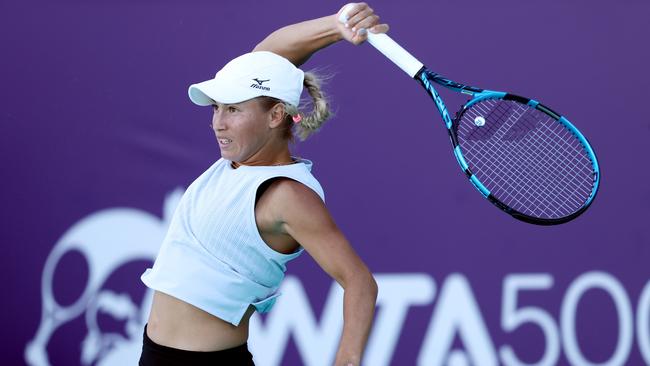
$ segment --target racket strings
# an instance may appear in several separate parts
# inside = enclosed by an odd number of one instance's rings
[[[523,210],[527,207],[532,210],[532,214],[537,215],[542,215],[546,212],[557,217],[561,217],[565,212],[572,212],[574,208],[578,208],[583,204],[569,196],[564,199],[560,195],[562,187],[556,182],[561,182],[561,178],[569,173],[568,170],[576,167],[564,166],[559,166],[557,171],[547,171],[543,169],[545,165],[535,164],[531,165],[530,162],[543,162],[551,158],[545,151],[539,151],[524,149],[517,152],[524,163],[518,173],[519,180],[514,181],[513,184],[508,184],[504,185],[504,192],[495,192],[493,193],[502,199],[508,199],[503,193],[515,193],[511,199],[516,203],[510,203],[515,209]],[[542,185],[548,188],[544,190],[521,190],[521,187],[529,188],[534,184]],[[514,159],[510,158],[503,160],[508,163],[513,164],[519,163]],[[538,178],[538,182],[533,181],[536,175]],[[536,198],[539,202],[535,202]]]
[[[561,187],[557,184],[562,176],[570,177],[570,172],[576,169],[579,169],[574,160],[568,160],[568,165],[560,166],[555,170],[551,170],[547,172],[548,176],[539,176],[540,182],[549,185],[552,190],[546,191],[540,191],[540,194],[546,194],[549,199],[548,192],[560,191]],[[538,165],[531,166],[529,162],[543,162],[553,157],[545,150],[539,150],[525,149],[521,151],[523,159],[520,161],[514,161],[514,159],[510,159],[510,163],[522,163],[523,172],[539,172]],[[559,140],[570,138],[570,136],[561,136],[555,131],[551,131],[553,139],[545,136],[534,136],[540,139],[550,147],[561,154],[570,154],[571,152],[567,150],[567,146],[562,146],[556,142]],[[522,179],[528,184],[534,183],[527,175],[521,175]],[[516,118],[519,117],[516,113],[512,115]],[[561,133],[568,133],[563,128]],[[582,202],[575,201],[575,204],[582,204]],[[522,117],[516,120],[521,121]],[[584,192],[588,195],[589,191]],[[567,198],[574,198],[570,196]]]
[[[498,200],[510,207],[526,215],[541,218],[560,218],[572,214],[581,208],[590,195],[594,184],[592,164],[588,154],[578,139],[565,127],[547,114],[517,102],[494,99],[480,101],[464,111],[455,127],[459,143],[464,156],[474,174]],[[485,125],[476,124],[477,116],[485,119]]]
[[[560,206],[559,209],[567,209],[567,205],[563,202],[557,200],[557,195],[553,195],[558,189],[558,185],[553,183],[561,176],[559,175],[568,173],[561,166],[556,175],[551,172],[540,171],[540,165],[531,165],[530,162],[540,161],[544,161],[549,158],[548,154],[544,154],[546,151],[537,151],[529,149],[515,151],[522,158],[521,162],[523,162],[519,171],[520,182],[513,182],[516,183],[507,185],[508,190],[516,193],[517,183],[523,183],[524,187],[529,186],[533,181],[530,172],[541,178],[540,184],[544,184],[551,189],[544,191],[539,191],[541,198],[547,201],[550,199]],[[520,205],[525,206],[530,206],[534,202],[527,194],[536,192],[524,191],[519,193],[521,197],[515,197]],[[516,121],[522,121],[522,116],[518,113],[513,113],[512,118]],[[553,211],[553,207],[546,207],[543,205],[537,209]],[[502,138],[508,140],[506,136],[513,130],[509,128]],[[510,163],[516,162],[510,158]],[[547,174],[538,175],[539,173],[551,173]],[[539,156],[540,152],[544,156]],[[508,154],[503,156],[508,158]],[[539,202],[544,203],[544,201]]]

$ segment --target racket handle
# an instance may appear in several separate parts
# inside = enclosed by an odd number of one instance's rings
[[[414,78],[418,71],[423,67],[423,63],[419,61],[390,37],[383,33],[376,34],[369,31],[367,33],[369,43],[382,53],[412,78]],[[355,4],[347,4],[340,12],[339,17],[339,21],[343,23],[347,22],[348,18],[347,14]]]

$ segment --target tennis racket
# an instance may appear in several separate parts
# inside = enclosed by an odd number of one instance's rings
[[[461,84],[445,78],[429,69],[387,35],[368,32],[368,42],[392,61],[425,89],[434,101],[448,131],[456,159],[469,180],[482,195],[500,209],[518,219],[532,224],[551,225],[568,222],[583,213],[593,201],[599,187],[600,175],[596,156],[588,141],[572,123],[565,117],[535,100],[508,93],[478,88]],[[465,103],[452,119],[434,84],[440,85],[453,91],[469,95],[471,99]],[[340,12],[339,20],[345,24],[351,4]]]

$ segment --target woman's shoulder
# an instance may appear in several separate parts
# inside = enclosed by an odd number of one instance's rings
[[[321,200],[325,200],[324,191],[318,179],[312,173],[313,162],[310,160],[302,158],[297,158],[297,163],[292,165],[296,166],[287,176],[289,182],[284,182],[285,187],[282,187],[293,194],[311,194],[315,193],[319,196]]]
[[[306,185],[289,177],[276,177],[270,184],[264,193],[267,197],[268,201],[279,215],[284,216],[291,214],[312,212],[315,210],[326,210],[323,199],[320,193],[312,187]]]

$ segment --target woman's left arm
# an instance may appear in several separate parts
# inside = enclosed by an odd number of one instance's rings
[[[343,311],[344,325],[335,362],[336,366],[359,366],[372,325],[378,289],[371,272],[359,257],[336,225],[324,203],[314,191],[302,184],[295,181],[286,179],[274,184],[273,205],[273,215],[281,220],[284,231],[296,240],[312,256],[319,266],[340,284],[344,290],[344,306]]]
[[[338,13],[333,15],[289,25],[274,31],[255,47],[253,51],[271,51],[288,59],[298,67],[309,59],[313,53],[332,44],[344,39],[356,45],[360,44],[367,39],[367,30],[377,33],[388,31],[388,25],[379,23],[379,18],[366,3],[357,3],[348,11],[349,21],[343,25],[338,19]]]

